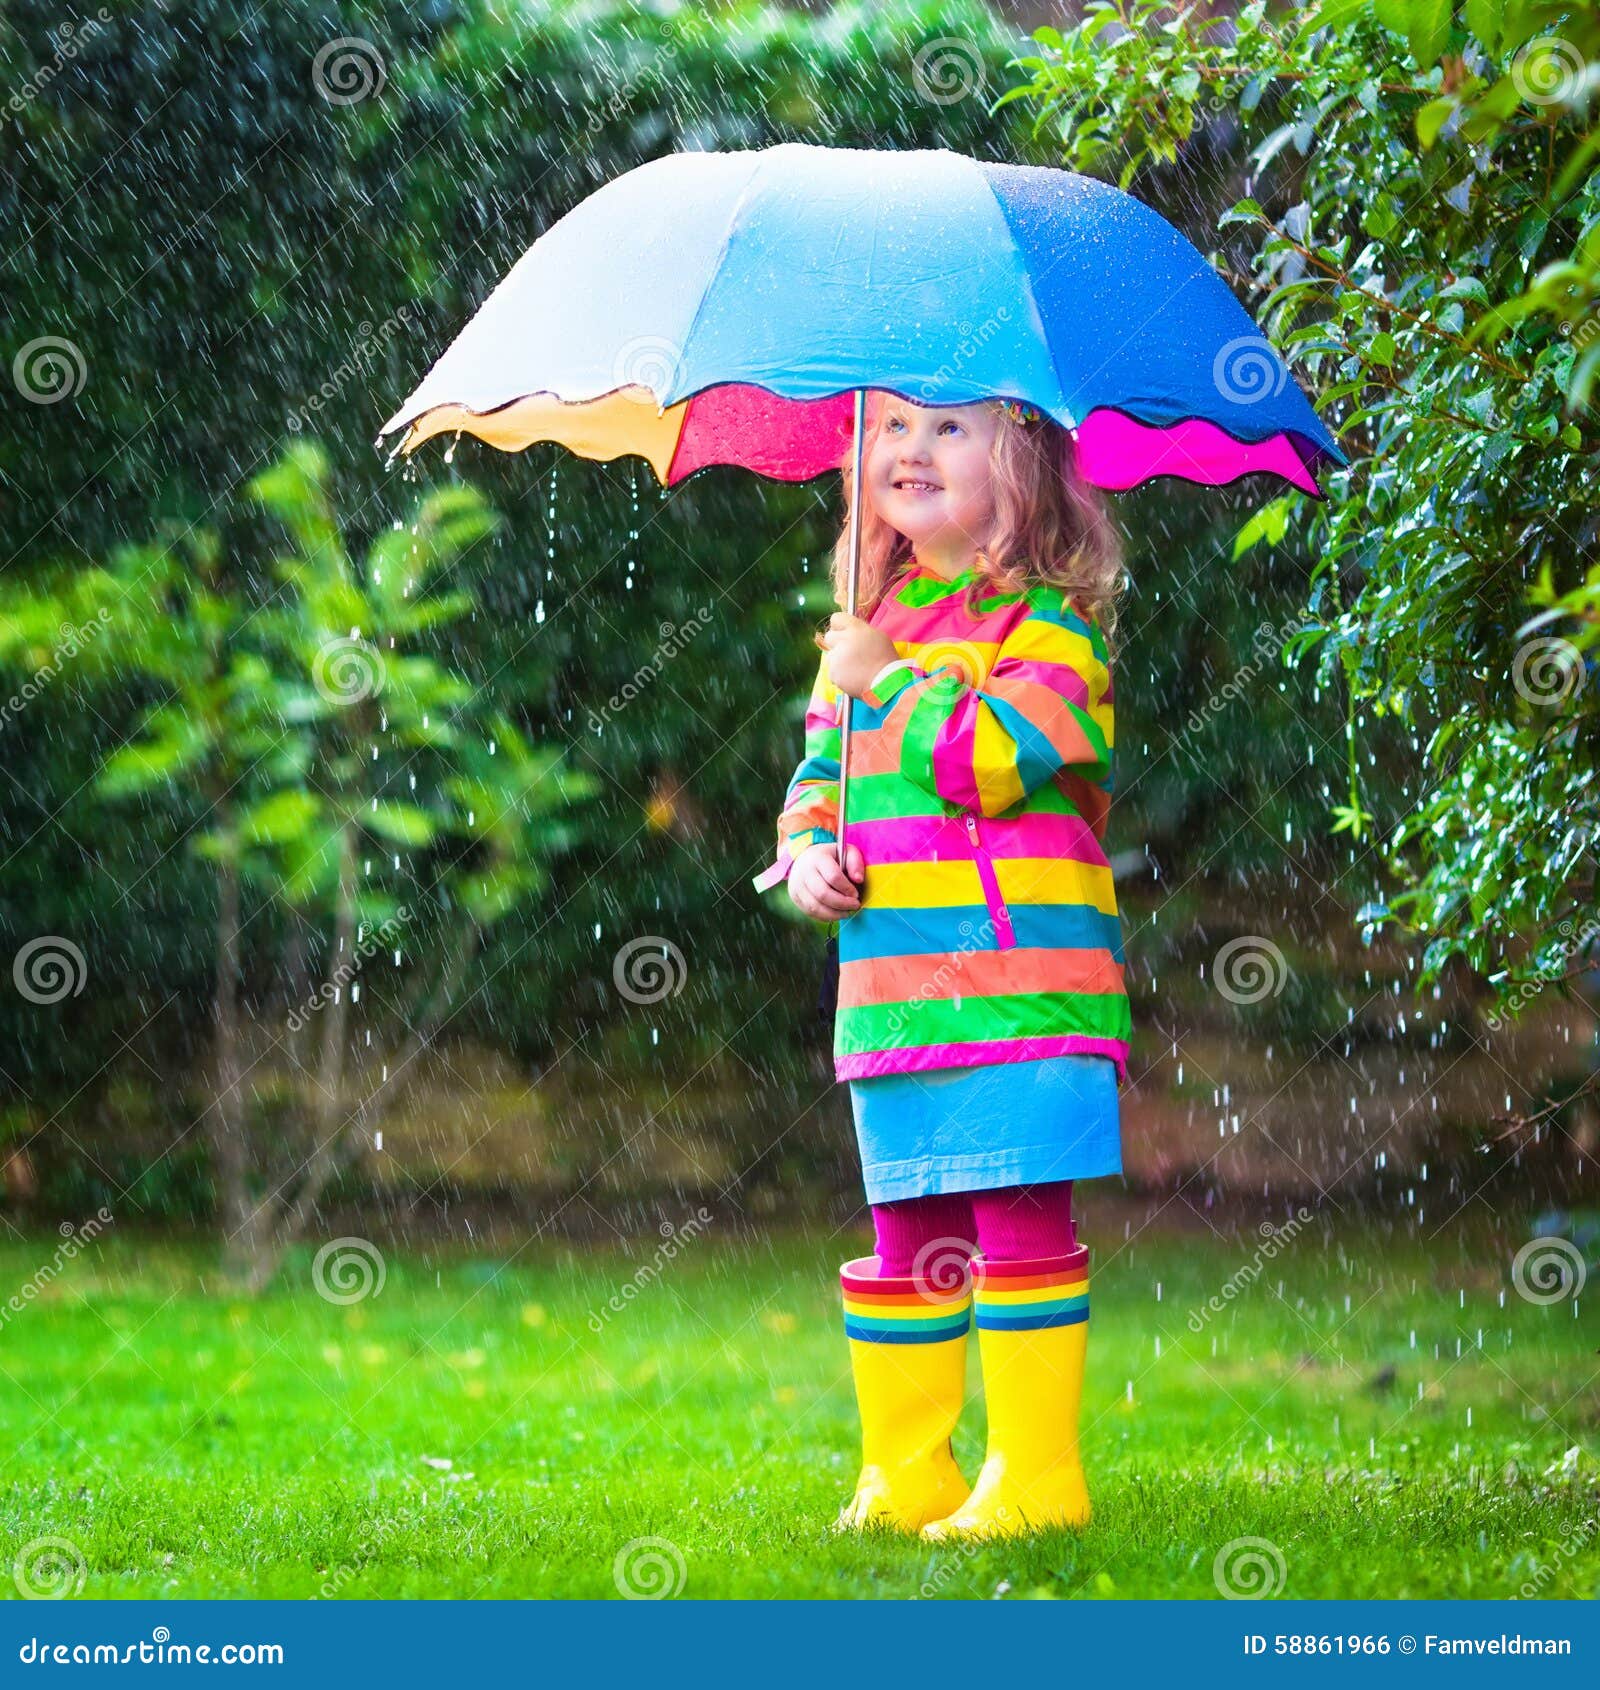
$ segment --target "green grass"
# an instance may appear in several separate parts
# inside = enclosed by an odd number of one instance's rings
[[[1592,1453],[1597,1446],[1596,1323],[1587,1305],[1531,1306],[1508,1285],[1515,1234],[1453,1232],[1427,1243],[1404,1231],[1316,1221],[1196,1335],[1187,1317],[1250,1259],[1258,1235],[1124,1233],[1098,1213],[1084,1231],[1096,1252],[1083,1444],[1096,1517],[1086,1531],[962,1553],[885,1535],[836,1539],[827,1528],[854,1477],[856,1424],[833,1270],[861,1239],[688,1240],[605,1319],[606,1306],[660,1243],[644,1236],[636,1255],[533,1244],[508,1261],[390,1253],[382,1293],[343,1307],[315,1294],[308,1250],[259,1302],[206,1296],[204,1251],[113,1232],[48,1280],[44,1294],[0,1325],[0,1436],[7,1454],[0,1521],[8,1561],[41,1536],[65,1538],[82,1554],[85,1596],[439,1597],[614,1596],[616,1556],[637,1538],[666,1538],[682,1558],[685,1596],[1216,1596],[1213,1561],[1233,1539],[1266,1538],[1282,1554],[1286,1597],[1510,1596],[1531,1579],[1544,1596],[1593,1597],[1600,1588],[1600,1480]],[[0,1301],[50,1260],[57,1238],[0,1248]],[[981,1460],[983,1431],[975,1344],[972,1392],[956,1451],[970,1475]]]

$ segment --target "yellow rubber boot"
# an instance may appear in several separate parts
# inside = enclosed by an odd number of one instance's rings
[[[974,1305],[988,1416],[987,1457],[968,1501],[948,1516],[929,1524],[921,1535],[933,1539],[997,1537],[1057,1526],[1079,1527],[1089,1522],[1091,1508],[1079,1455],[1078,1428],[1088,1323],[1088,1250],[1080,1245],[1071,1255],[1031,1261],[987,1263],[975,1255]]]
[[[876,1256],[847,1262],[840,1268],[844,1315],[862,1429],[862,1466],[854,1494],[834,1524],[838,1531],[884,1525],[911,1532],[954,1511],[970,1491],[954,1460],[950,1440],[964,1400],[967,1339],[972,1303],[971,1287],[964,1270],[954,1288],[939,1287],[926,1277],[884,1278],[876,1274]]]

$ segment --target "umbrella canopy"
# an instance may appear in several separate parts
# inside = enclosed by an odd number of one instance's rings
[[[535,241],[383,429],[408,452],[438,433],[467,432],[507,451],[550,440],[592,460],[640,455],[669,486],[710,465],[736,465],[777,480],[805,480],[839,467],[855,432],[853,392],[887,388],[923,405],[957,405],[1000,396],[1028,401],[1073,432],[1081,473],[1104,489],[1126,489],[1163,474],[1212,485],[1266,472],[1320,497],[1316,467],[1347,461],[1282,362],[1202,254],[1161,216],[1121,190],[1070,171],[980,161],[948,150],[882,151],[788,144],[757,151],[671,154],[621,175],[588,197]]]

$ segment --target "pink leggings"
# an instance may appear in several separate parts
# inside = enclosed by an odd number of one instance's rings
[[[1071,1208],[1072,1181],[1064,1181],[921,1197],[872,1206],[880,1276],[907,1277],[914,1271],[936,1272],[936,1261],[980,1249],[988,1261],[1029,1260],[1069,1254],[1076,1244]]]

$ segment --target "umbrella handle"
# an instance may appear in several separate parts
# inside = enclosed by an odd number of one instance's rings
[[[866,389],[856,389],[854,393],[852,498],[849,525],[849,553],[847,574],[845,611],[852,616],[856,613],[861,542],[861,517]],[[840,867],[846,867],[846,820],[852,721],[854,700],[847,694],[841,693],[844,711],[841,733],[840,770],[836,822],[837,847]]]

